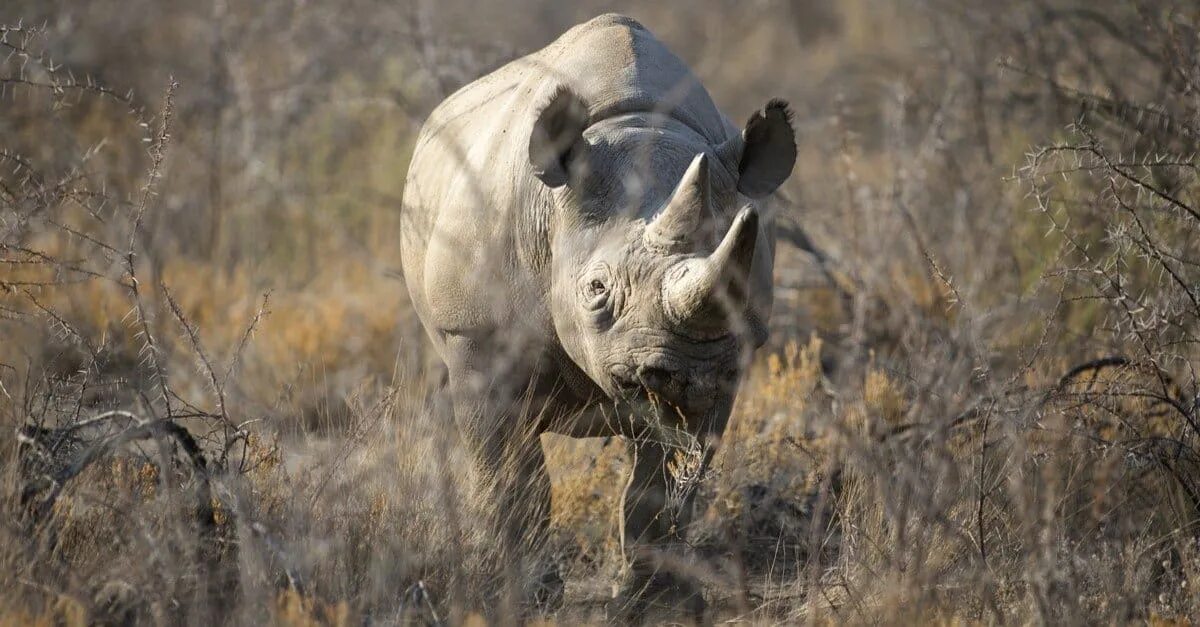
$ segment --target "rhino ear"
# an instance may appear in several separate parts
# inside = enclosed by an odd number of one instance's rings
[[[764,109],[753,114],[747,123],[741,137],[742,148],[739,163],[738,191],[752,198],[761,198],[771,193],[783,183],[791,174],[797,155],[791,112],[788,103],[780,99],[770,100]]]
[[[589,122],[588,108],[580,96],[566,86],[560,86],[539,113],[532,130],[529,146],[529,158],[536,176],[549,187],[558,187],[569,182],[570,171],[568,162],[572,149],[582,142],[582,134]]]

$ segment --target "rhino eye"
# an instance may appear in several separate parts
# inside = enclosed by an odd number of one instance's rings
[[[611,307],[614,294],[613,290],[612,273],[606,264],[597,264],[581,281],[578,288],[583,307],[594,313],[606,311]]]

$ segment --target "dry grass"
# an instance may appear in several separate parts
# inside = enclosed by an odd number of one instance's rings
[[[1200,187],[1196,157],[1199,14],[1182,1],[1020,2],[1001,10],[987,3],[851,1],[730,6],[713,0],[696,12],[669,3],[627,6],[694,66],[723,107],[737,118],[771,96],[786,95],[800,113],[801,157],[786,197],[771,343],[759,355],[702,489],[689,570],[703,581],[718,617],[745,622],[1183,622],[1200,612],[1200,387],[1197,383]],[[500,617],[490,602],[505,584],[470,465],[437,397],[438,379],[397,273],[397,208],[411,140],[423,115],[450,89],[600,8],[512,0],[494,9],[355,1],[350,7],[217,4],[205,10],[148,2],[121,9],[19,1],[0,14],[0,284],[0,424],[12,437],[0,437],[0,625],[214,622],[259,624],[480,623]],[[567,606],[545,621],[597,623],[622,571],[617,514],[627,465],[621,441],[543,437],[553,478],[553,554],[568,576]]]

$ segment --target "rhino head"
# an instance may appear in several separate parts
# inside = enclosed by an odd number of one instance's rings
[[[617,115],[591,124],[586,103],[569,89],[560,89],[539,112],[531,137],[529,155],[537,177],[551,190],[550,263],[551,316],[563,349],[604,394],[622,407],[658,407],[693,433],[720,432],[729,416],[740,377],[751,351],[765,341],[771,298],[773,244],[760,220],[759,200],[771,193],[789,176],[797,154],[787,104],[776,100],[752,117],[741,134],[717,145],[670,115],[646,112]]]

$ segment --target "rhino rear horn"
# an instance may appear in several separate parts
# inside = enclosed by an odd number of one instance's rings
[[[580,96],[566,86],[560,86],[540,111],[532,129],[529,146],[529,158],[536,176],[549,187],[557,187],[567,184],[570,179],[570,167],[568,160],[573,150],[583,143],[582,133],[587,128],[589,120],[588,108]]]
[[[711,191],[708,158],[705,153],[700,153],[693,160],[681,179],[674,192],[662,210],[647,226],[644,237],[647,245],[656,249],[679,252],[692,249],[698,232],[711,213]]]

